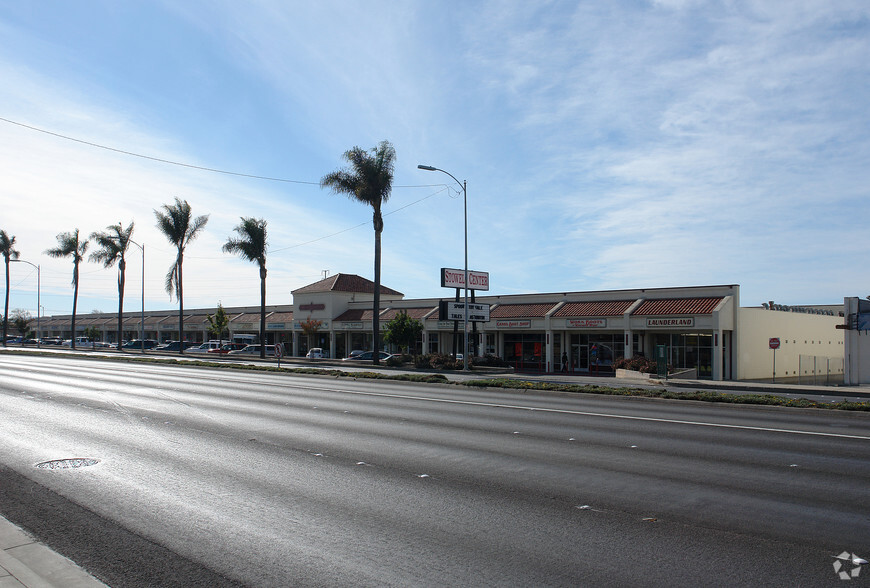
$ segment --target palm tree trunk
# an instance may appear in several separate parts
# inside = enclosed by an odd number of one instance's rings
[[[76,320],[77,297],[79,284],[78,275],[78,263],[74,261],[74,296],[71,321],[71,349],[75,349],[76,345],[76,332],[75,328]]]
[[[381,262],[381,231],[376,229],[375,236],[374,284],[375,282],[373,302],[373,341],[374,345],[373,354],[373,364],[379,365],[380,341],[379,312],[380,300]]]
[[[5,257],[6,275],[6,285],[5,302],[3,318],[3,346],[6,347],[7,345],[8,313],[10,289],[9,257]]]
[[[260,330],[261,347],[260,354],[261,359],[266,359],[266,298],[266,267],[260,267],[261,289]]]
[[[179,353],[183,355],[184,349],[183,340],[184,342],[183,329],[183,292],[182,269],[183,255],[179,252],[177,263],[177,290],[179,302]]]
[[[120,351],[122,342],[123,314],[123,305],[125,282],[125,260],[122,258],[119,263],[119,268],[120,272],[118,285],[119,295],[118,327],[117,332],[117,347]]]

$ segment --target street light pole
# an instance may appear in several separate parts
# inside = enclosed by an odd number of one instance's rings
[[[40,338],[41,334],[40,329],[40,314],[39,310],[41,305],[41,273],[40,266],[29,261],[18,259],[10,259],[10,262],[16,262],[25,263],[37,269],[38,280],[37,301],[37,347],[40,348]]]
[[[465,302],[464,307],[464,321],[463,352],[463,370],[468,372],[468,307],[469,303],[468,298],[468,286],[469,282],[468,271],[468,240],[467,217],[467,186],[465,181],[461,182],[454,176],[445,170],[431,166],[419,164],[418,169],[429,171],[439,171],[446,174],[456,181],[462,187],[464,199],[464,293]]]
[[[140,244],[132,240],[128,241],[140,248],[142,252],[142,273],[141,296],[140,334],[140,339],[141,353],[145,353],[144,332],[144,315],[145,269],[145,252],[144,243]],[[120,332],[118,336],[120,342],[122,336]]]

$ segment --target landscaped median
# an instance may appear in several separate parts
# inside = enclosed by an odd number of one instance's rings
[[[117,361],[226,369],[334,377],[341,378],[390,380],[423,383],[432,383],[485,388],[499,388],[523,391],[541,391],[625,396],[739,404],[749,404],[803,408],[813,408],[858,411],[870,411],[870,402],[857,402],[843,401],[826,403],[800,398],[789,398],[766,394],[729,394],[712,391],[690,391],[680,392],[663,389],[648,389],[594,385],[562,384],[524,380],[516,378],[490,378],[452,382],[442,373],[421,372],[417,373],[400,373],[365,371],[348,372],[338,369],[307,367],[280,367],[262,364],[239,364],[201,360],[135,356],[126,354],[110,355],[85,355],[77,353],[47,353],[34,350],[14,351],[0,349],[0,353],[13,353],[54,357],[72,357],[80,359],[111,360]]]

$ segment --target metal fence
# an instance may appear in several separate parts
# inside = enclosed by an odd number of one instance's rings
[[[844,381],[844,358],[833,358],[820,356],[800,355],[799,357],[798,384],[833,385],[842,384]]]

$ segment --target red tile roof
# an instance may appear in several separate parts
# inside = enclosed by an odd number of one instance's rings
[[[372,309],[349,309],[334,319],[334,321],[347,322],[354,322],[372,320]]]
[[[670,315],[684,314],[688,315],[711,314],[716,307],[723,299],[723,297],[708,297],[704,298],[666,299],[649,300],[643,301],[640,305],[632,314],[649,316]]]
[[[621,300],[619,301],[606,301],[572,302],[566,303],[563,307],[556,311],[552,316],[556,318],[593,317],[622,316],[627,309],[636,301],[634,300]]]
[[[557,303],[544,303],[542,304],[509,304],[499,305],[492,309],[490,313],[490,319],[496,319],[525,318],[541,318],[554,307]]]
[[[254,323],[259,322],[260,318],[260,313],[242,313],[230,319],[230,324],[237,323]]]
[[[293,321],[293,312],[276,312],[266,317],[268,322],[273,323],[280,323],[282,322],[287,323]]]
[[[428,307],[406,308],[392,308],[383,313],[381,316],[381,321],[388,321],[393,319],[399,314],[403,312],[408,314],[411,319],[423,320],[424,317],[432,311],[437,309],[437,307],[430,306]]]
[[[292,295],[308,293],[336,292],[363,293],[374,294],[374,282],[357,275],[339,273],[325,279],[292,291]],[[384,294],[396,296],[405,296],[400,292],[396,291],[381,285],[380,292]]]

